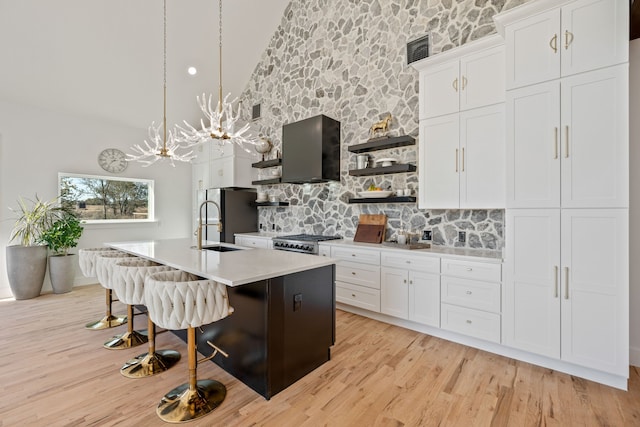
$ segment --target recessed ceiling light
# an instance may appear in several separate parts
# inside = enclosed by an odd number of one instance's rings
[[[195,75],[197,74],[197,70],[196,67],[190,66],[192,67],[188,67],[188,70],[187,70],[190,75]]]

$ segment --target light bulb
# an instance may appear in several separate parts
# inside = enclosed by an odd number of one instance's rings
[[[188,71],[187,69],[189,75],[195,75],[197,74],[197,70],[196,67],[190,66],[192,67],[188,67]]]

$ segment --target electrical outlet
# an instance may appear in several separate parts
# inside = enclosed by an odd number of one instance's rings
[[[428,241],[432,240],[432,231],[430,230],[424,230],[422,236],[422,240]]]
[[[466,240],[466,232],[462,231],[459,231],[458,234],[458,241],[462,243],[464,243]]]

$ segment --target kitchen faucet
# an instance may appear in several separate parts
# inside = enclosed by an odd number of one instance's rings
[[[202,215],[202,210],[205,205],[209,203],[215,205],[218,211],[218,218],[219,218],[217,226],[218,232],[222,232],[223,224],[222,225],[221,211],[219,205],[214,201],[210,200],[206,200],[202,202],[199,208],[199,216],[197,234],[197,242],[198,240],[197,246],[198,250],[202,250],[202,236],[203,226],[205,227],[211,225],[215,224],[208,224],[206,221],[203,225]]]

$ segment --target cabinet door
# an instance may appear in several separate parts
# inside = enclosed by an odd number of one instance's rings
[[[409,271],[409,283],[408,294],[409,310],[408,315],[410,320],[423,324],[436,327],[440,327],[440,278],[438,274],[432,274],[421,272]]]
[[[449,62],[433,66],[423,70],[420,73],[420,87],[419,102],[420,119],[430,118],[452,113],[459,111],[459,91],[460,87],[459,74],[459,60]]]
[[[628,137],[628,66],[621,65],[565,78],[561,80],[562,118],[562,207],[629,207]]]
[[[519,208],[540,207],[560,207],[560,89],[558,80],[507,92],[506,111],[507,119],[507,147],[506,151],[507,185],[507,207]]]
[[[494,104],[504,102],[505,94],[505,60],[504,47],[503,45],[460,58],[460,111]]]
[[[505,168],[505,117],[503,104],[491,106],[460,113],[460,208],[500,208],[505,206],[506,175]]]
[[[404,319],[408,319],[409,309],[408,305],[409,297],[408,274],[407,270],[384,267],[381,270],[381,312],[388,315]]]
[[[560,14],[558,10],[553,10],[538,14],[509,25],[505,29],[506,61],[506,89],[512,89],[553,79],[560,77],[560,61],[561,37],[559,33],[560,29]],[[599,21],[595,21],[592,25],[596,26]]]
[[[562,7],[561,11],[562,25],[562,41],[561,45],[562,55],[561,63],[562,75],[565,76],[621,63],[628,61],[629,9],[629,2],[625,0],[582,0],[570,3]]]
[[[505,276],[503,315],[503,338],[506,345],[539,354],[556,358],[560,358],[560,291],[559,287],[560,261],[560,209],[512,209],[507,211],[506,220],[507,237],[506,243]]]
[[[624,209],[566,209],[562,213],[562,360],[622,376],[628,376],[628,332],[628,288],[628,210]]]
[[[459,171],[460,167],[459,132],[459,113],[423,121],[421,127],[419,181],[419,207],[425,209],[436,209],[459,208]]]

